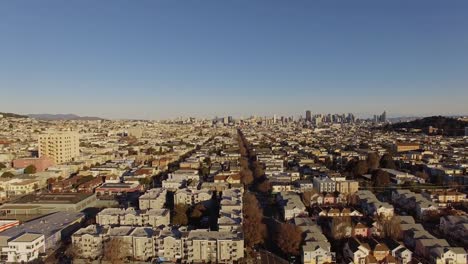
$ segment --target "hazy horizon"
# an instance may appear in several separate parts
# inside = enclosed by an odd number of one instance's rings
[[[46,1],[6,1],[0,3],[0,111],[22,114],[73,114],[114,119],[163,119],[187,116],[211,118],[215,116],[299,116],[309,109],[314,113],[353,113],[363,117],[379,114],[386,110],[389,116],[468,115],[468,15],[468,1],[380,1],[362,0],[350,2],[326,1],[197,1],[88,1],[70,2]]]

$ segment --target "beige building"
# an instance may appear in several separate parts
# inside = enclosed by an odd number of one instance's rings
[[[114,227],[106,227],[91,225],[77,231],[72,237],[73,248],[81,258],[87,258],[92,259],[100,256],[105,242],[112,238],[121,238],[129,248],[127,248],[129,256],[138,260],[147,261],[156,257],[161,257],[174,262],[179,260],[183,263],[199,263],[208,261],[212,263],[233,263],[244,257],[244,243],[243,234],[238,232],[220,231],[196,230],[188,231],[169,228],[159,229],[154,229],[146,227],[132,227],[128,226]]]
[[[244,256],[244,242],[242,234],[233,232],[220,232],[200,230],[194,230],[190,231],[186,240],[185,239],[184,247],[187,253],[184,256],[184,261],[191,263],[211,262],[216,263],[231,263],[237,261]]]
[[[352,194],[358,191],[359,187],[359,182],[357,181],[350,180],[347,180],[343,181],[337,181],[336,184],[336,191],[337,191],[344,194]]]
[[[166,197],[167,191],[163,188],[155,188],[148,190],[146,193],[139,197],[139,207],[141,210],[154,209],[162,209],[164,206],[166,202]]]
[[[102,225],[111,225],[134,226],[150,226],[155,227],[162,226],[166,226],[170,224],[170,211],[167,209],[153,209],[142,211],[131,208],[126,209],[116,208],[106,208],[97,214],[96,219],[97,224]]]
[[[202,202],[210,200],[212,197],[212,191],[208,190],[194,190],[188,188],[184,189],[178,189],[174,195],[174,203],[177,204],[193,205]]]
[[[43,134],[39,135],[39,157],[44,157],[42,156],[48,157],[53,160],[56,164],[60,164],[68,162],[72,160],[80,155],[79,150],[79,134],[76,132],[63,132],[60,131],[56,132],[50,132]]]

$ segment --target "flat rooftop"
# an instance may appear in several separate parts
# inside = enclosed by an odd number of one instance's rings
[[[0,233],[0,237],[16,237],[24,233],[28,233],[43,234],[46,239],[51,236],[72,224],[80,220],[84,217],[84,213],[62,212],[56,212],[24,223],[6,230]]]
[[[84,200],[95,194],[77,193],[43,193],[41,194],[30,194],[8,203],[11,204],[75,204]]]

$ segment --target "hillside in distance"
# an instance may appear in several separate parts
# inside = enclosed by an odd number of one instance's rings
[[[415,120],[408,122],[403,122],[392,124],[387,126],[386,129],[404,131],[414,131],[420,130],[425,133],[430,134],[442,135],[453,136],[463,136],[465,131],[465,127],[468,127],[468,122],[460,119],[450,117],[438,116],[432,116]]]
[[[73,114],[28,114],[29,117],[34,118],[40,120],[104,120],[103,118],[97,117],[84,116],[80,116]]]
[[[17,114],[13,113],[8,113],[0,112],[0,115],[4,116],[2,117],[17,118],[28,118],[28,116],[24,115]]]

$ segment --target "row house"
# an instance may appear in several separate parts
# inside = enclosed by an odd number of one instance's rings
[[[331,209],[328,209],[330,210],[325,209],[319,213],[319,216],[326,217],[361,217],[364,215],[360,212],[349,208],[343,208],[342,210],[335,208]]]
[[[451,204],[452,203],[460,203],[465,202],[467,201],[466,196],[466,194],[456,191],[451,191],[443,190],[441,191],[426,191],[422,193],[423,196],[429,200],[433,202],[438,204],[439,206],[446,207],[446,206]]]
[[[307,211],[305,206],[301,200],[300,196],[296,193],[292,192],[283,192],[278,194],[277,199],[279,204],[282,209],[283,216],[285,221],[292,219],[299,216],[304,216],[308,215]]]
[[[303,245],[301,247],[301,263],[311,264],[315,264],[332,263],[335,261],[335,253],[331,251],[331,246],[329,242],[323,233],[320,227],[312,219],[308,218],[294,218],[294,224],[300,228],[303,233],[304,239]]]
[[[429,200],[420,194],[419,193],[415,193],[409,190],[402,189],[392,191],[392,202],[407,210],[415,210],[418,218],[422,218],[430,212],[438,212],[439,208],[437,204]]]
[[[394,213],[394,208],[391,204],[384,202],[379,201],[375,195],[375,194],[368,190],[361,190],[356,193],[359,199],[359,204],[362,209],[369,215],[379,215],[384,217],[389,218],[393,217]]]
[[[412,258],[412,252],[395,240],[390,239],[383,241],[379,241],[372,239],[361,240],[357,238],[350,238],[345,244],[343,251],[344,256],[346,260],[355,263],[371,264],[372,263],[385,263],[406,264],[411,262]]]
[[[243,189],[239,188],[233,188],[223,192],[220,203],[220,209],[219,213],[218,224],[219,230],[226,231],[232,231],[240,229],[243,219],[242,209],[243,209],[242,199],[243,193]]]

